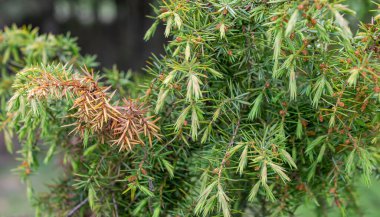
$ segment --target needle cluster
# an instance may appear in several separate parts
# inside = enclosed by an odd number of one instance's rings
[[[85,69],[81,74],[72,72],[72,69],[60,65],[56,67],[51,66],[45,67],[34,67],[26,68],[17,75],[14,85],[18,90],[10,100],[8,110],[17,114],[18,107],[15,107],[16,101],[21,101],[20,97],[26,97],[25,101],[29,102],[34,114],[38,115],[38,103],[44,100],[51,99],[66,99],[71,98],[73,101],[73,107],[68,111],[76,111],[67,117],[75,118],[75,123],[69,124],[74,126],[73,132],[77,132],[83,137],[89,134],[96,134],[100,136],[102,141],[106,139],[119,146],[121,150],[132,150],[136,144],[144,145],[144,141],[141,137],[146,136],[152,146],[152,138],[159,138],[159,128],[154,124],[159,119],[153,120],[154,116],[146,117],[147,109],[140,103],[135,100],[130,100],[123,99],[122,104],[113,106],[112,98],[114,93],[110,94],[107,92],[111,87],[102,87],[94,77],[94,74]]]

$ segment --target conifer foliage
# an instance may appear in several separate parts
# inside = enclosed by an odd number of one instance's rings
[[[80,49],[75,42],[75,40],[68,35],[61,35],[55,36],[51,34],[39,34],[37,29],[33,29],[30,27],[17,28],[15,25],[11,27],[7,27],[2,31],[0,31],[0,68],[1,72],[0,87],[0,107],[1,111],[0,116],[0,121],[1,125],[0,130],[4,130],[5,140],[9,151],[12,151],[11,139],[13,132],[5,125],[11,120],[11,116],[7,115],[6,108],[7,101],[12,94],[12,85],[14,81],[14,75],[25,67],[35,64],[41,64],[56,63],[60,62],[69,64],[75,67],[79,67],[85,65],[92,67],[96,66],[95,57],[91,56],[81,56],[79,53]]]
[[[310,200],[319,207],[319,215],[325,215],[330,206],[338,207],[344,215],[357,211],[353,183],[359,175],[369,184],[372,176],[377,177],[379,172],[380,110],[380,16],[374,17],[371,23],[361,24],[358,32],[353,33],[344,17],[355,12],[337,0],[268,0],[264,1],[222,0],[201,1],[175,0],[158,2],[156,20],[145,36],[146,41],[151,38],[161,21],[165,26],[165,34],[169,42],[162,57],[154,56],[145,69],[154,78],[143,87],[134,87],[140,91],[138,99],[129,99],[130,93],[111,92],[120,85],[100,79],[82,62],[59,61],[54,63],[38,58],[33,62],[25,62],[13,81],[13,98],[8,102],[7,130],[18,134],[23,147],[21,153],[24,161],[19,172],[27,182],[31,200],[36,207],[38,215],[81,216],[202,216],[294,216],[298,207]],[[63,160],[62,166],[64,175],[50,187],[50,192],[43,194],[34,193],[29,177],[38,171],[38,156],[41,152],[46,154],[45,163],[53,156]],[[6,49],[0,49],[3,60],[9,58]],[[106,79],[115,73],[106,70]]]

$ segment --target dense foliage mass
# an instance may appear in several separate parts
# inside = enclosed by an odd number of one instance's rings
[[[59,62],[70,64],[75,67],[79,67],[85,65],[92,67],[98,65],[94,62],[95,58],[91,56],[81,56],[79,53],[80,50],[74,39],[63,35],[56,36],[49,34],[38,35],[38,29],[33,29],[30,27],[17,28],[15,25],[11,27],[7,27],[2,31],[0,31],[0,68],[1,72],[0,87],[0,107],[1,111],[0,116],[1,126],[0,130],[4,130],[6,144],[9,151],[13,150],[12,149],[11,141],[12,133],[6,126],[6,123],[10,121],[11,117],[6,115],[6,103],[12,94],[12,84],[16,73],[25,67],[35,64],[45,64],[49,63],[53,64]]]
[[[253,1],[196,1],[178,0],[160,2],[156,9],[157,20],[147,32],[145,39],[151,38],[160,22],[166,24],[165,35],[171,40],[166,47],[166,54],[161,57],[153,57],[146,69],[154,78],[143,87],[139,99],[130,99],[128,91],[112,92],[111,88],[122,89],[126,78],[118,80],[115,71],[106,71],[105,75],[111,82],[105,82],[96,78],[84,61],[75,61],[74,66],[69,60],[52,58],[55,62],[35,56],[35,61],[24,61],[15,71],[3,61],[4,73],[21,70],[13,81],[13,96],[9,103],[6,123],[8,131],[16,131],[23,146],[21,153],[24,161],[19,170],[25,180],[38,170],[38,153],[46,153],[45,163],[54,155],[63,159],[63,175],[48,194],[34,194],[29,184],[31,198],[39,215],[158,216],[201,216],[218,215],[293,216],[300,205],[309,200],[320,206],[319,215],[325,215],[329,207],[337,206],[343,215],[357,210],[354,193],[353,179],[360,174],[368,184],[371,176],[377,176],[379,164],[380,115],[379,111],[380,93],[380,16],[375,17],[370,24],[361,24],[358,33],[352,33],[342,14],[354,12],[336,0],[290,1],[283,0]],[[0,48],[2,59],[10,59],[5,48],[11,43],[3,40]],[[11,62],[28,49],[16,47]],[[75,52],[70,58],[83,59]],[[37,33],[27,32],[28,37]]]

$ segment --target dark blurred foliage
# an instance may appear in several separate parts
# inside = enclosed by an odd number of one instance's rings
[[[110,67],[114,64],[118,64],[119,68],[138,70],[142,67],[151,53],[160,53],[163,47],[164,41],[164,37],[156,37],[149,42],[143,41],[143,37],[146,30],[150,27],[152,20],[146,16],[152,13],[151,0],[0,0],[0,28],[14,23],[18,25],[31,25],[34,27],[39,27],[41,32],[63,33],[70,32],[74,36],[78,38],[79,45],[82,49],[82,53],[96,54],[103,67]]]
[[[0,28],[15,23],[18,25],[24,25],[29,24],[35,27],[39,27],[42,32],[62,33],[71,32],[72,35],[78,38],[79,45],[82,49],[82,53],[94,54],[98,55],[98,60],[106,67],[110,67],[115,63],[122,69],[127,69],[140,70],[151,53],[161,53],[165,40],[162,34],[158,34],[153,39],[148,42],[143,41],[144,32],[148,29],[152,22],[147,16],[153,13],[150,4],[155,0],[0,0]],[[370,0],[348,0],[347,2],[358,14],[362,21],[369,21],[372,15],[364,12],[373,6]],[[356,28],[359,21],[354,19],[348,18],[352,28]]]

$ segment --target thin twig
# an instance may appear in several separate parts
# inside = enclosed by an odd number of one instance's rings
[[[70,217],[74,215],[77,210],[78,210],[84,205],[88,202],[88,198],[87,198],[81,202],[71,210],[70,211],[66,216],[66,217]]]
[[[115,213],[115,217],[119,217],[118,214],[118,207],[116,202],[114,193],[112,193],[113,205],[114,205]]]
[[[220,180],[222,171],[225,165],[226,161],[229,156],[229,152],[228,151],[232,146],[235,142],[235,139],[237,135],[238,130],[240,126],[240,119],[238,119],[238,120],[235,127],[233,134],[229,143],[227,147],[226,152],[223,159],[219,169],[218,175],[218,179]]]

